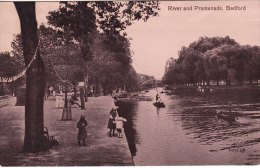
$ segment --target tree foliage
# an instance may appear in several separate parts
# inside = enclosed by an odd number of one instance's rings
[[[24,67],[19,60],[18,58],[17,60],[17,56],[11,56],[11,53],[9,52],[0,52],[0,61],[1,59],[0,66],[0,77],[12,77],[18,74],[22,71]],[[25,78],[26,77],[23,77],[11,83],[0,83],[0,95],[10,94],[11,93],[15,93],[15,88],[16,88],[22,84]]]
[[[105,93],[109,93],[111,90],[124,85],[130,90],[137,86],[137,76],[131,64],[132,60],[131,59],[130,43],[128,39],[118,34],[108,34],[95,32],[95,38],[93,39],[92,48],[93,58],[86,63],[82,57],[82,53],[79,44],[72,41],[65,43],[63,37],[58,37],[54,29],[41,25],[39,26],[41,56],[44,62],[46,75],[46,79],[49,85],[54,85],[62,82],[62,80],[67,80],[71,83],[76,86],[79,81],[83,81],[86,75],[84,70],[87,66],[88,68],[89,85],[102,88]],[[12,44],[13,48],[12,52],[18,59],[16,60],[23,60],[21,46],[20,36],[19,34],[14,37]]]
[[[1,59],[0,66],[0,76],[3,77],[11,77],[18,74],[22,67],[16,65],[20,65],[17,63],[19,63],[17,59],[14,58],[16,57],[11,57],[10,53],[8,52],[0,52],[0,61]]]
[[[77,71],[82,71],[78,66],[82,60],[80,56],[79,47],[78,45],[71,42],[66,44],[63,43],[63,39],[57,36],[56,32],[52,29],[44,25],[40,25],[39,29],[38,29],[40,41],[39,45],[40,45],[41,54],[45,67],[46,79],[49,85],[54,85],[60,83],[62,83],[61,79],[71,81],[70,82],[76,85],[79,80],[83,79],[76,74],[80,73]],[[21,34],[16,34],[12,42],[12,55],[14,55],[16,62],[20,62],[24,65],[21,38]],[[60,68],[65,67],[67,68]]]
[[[93,56],[91,48],[91,45],[94,39],[93,35],[94,35],[97,30],[110,34],[118,34],[132,24],[134,20],[142,20],[147,21],[150,16],[157,16],[159,8],[159,2],[154,1],[142,2],[119,2],[107,1],[101,2],[61,2],[58,10],[50,11],[49,14],[50,14],[47,18],[49,24],[55,27],[59,35],[66,37],[67,40],[75,40],[79,42],[84,59],[89,62]]]
[[[223,38],[219,37],[208,38],[210,37],[203,37],[196,41],[190,44],[189,47],[183,47],[179,53],[179,58],[175,60],[171,60],[165,72],[163,79],[165,83],[170,84],[202,84],[206,82],[209,86],[211,80],[216,81],[218,86],[219,81],[224,81],[229,86],[231,82],[241,84],[246,80],[252,83],[252,81],[260,79],[260,73],[259,69],[260,63],[260,46],[251,46],[247,45],[243,46],[239,45],[234,39],[231,39],[227,36]]]
[[[136,85],[135,81],[136,81],[137,76],[134,75],[136,74],[131,64],[131,55],[129,47],[129,43],[128,39],[122,36],[118,35],[114,35],[111,40],[111,36],[103,33],[98,33],[95,40],[93,44],[93,59],[87,63],[88,67],[89,80],[90,84],[94,84],[98,85],[103,89],[105,93],[109,93],[114,89],[120,87],[122,88],[124,84],[130,91]],[[109,41],[113,41],[111,44]]]
[[[159,6],[159,2],[154,1],[140,2],[117,2],[109,1],[103,2],[99,2],[61,2],[58,10],[50,11],[47,18],[49,24],[55,28],[58,36],[63,37],[66,43],[69,41],[73,41],[79,44],[80,50],[87,65],[81,65],[84,67],[89,67],[84,70],[89,74],[89,82],[93,85],[98,85],[107,92],[116,87],[122,87],[122,86],[137,80],[137,75],[131,64],[132,60],[131,59],[130,42],[126,37],[124,30],[136,20],[148,21],[149,17],[158,15]],[[127,81],[131,79],[131,82]]]
[[[51,85],[61,82],[59,78],[66,79],[75,84],[79,81],[83,81],[87,72],[89,79],[90,85],[97,85],[107,92],[114,88],[126,86],[129,90],[133,90],[133,86],[137,86],[138,77],[132,66],[132,62],[130,46],[130,42],[125,33],[121,33],[136,20],[140,20],[147,21],[150,16],[158,16],[159,2],[152,1],[150,2],[108,2],[60,2],[60,6],[58,10],[50,11],[48,18],[49,27],[41,24],[38,29],[40,41],[41,56],[44,62],[46,73],[46,80]],[[12,44],[12,55],[24,65],[22,49],[21,35],[19,34],[14,37]]]

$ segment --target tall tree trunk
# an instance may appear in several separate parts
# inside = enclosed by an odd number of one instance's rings
[[[0,96],[2,95],[6,95],[4,93],[4,83],[1,83],[1,85]]]
[[[85,105],[84,94],[84,90],[81,86],[80,91],[80,95],[81,105],[81,109],[85,109]]]
[[[89,91],[88,90],[89,86],[88,79],[88,72],[89,68],[88,70],[88,65],[86,65],[86,73],[84,73],[84,82],[85,96],[85,102],[89,101],[88,100],[88,95]]]
[[[23,150],[26,152],[38,152],[47,149],[48,147],[43,134],[44,128],[43,112],[44,96],[44,92],[46,83],[45,80],[45,76],[44,65],[40,56],[40,53],[38,49],[36,58],[26,73],[26,93],[25,116],[25,133]],[[38,43],[37,24],[35,10],[35,2],[14,2],[17,12],[19,16],[21,28],[22,41],[25,64],[27,66],[32,59],[37,47]]]
[[[88,84],[87,79],[84,79],[84,97],[86,103],[88,100]]]
[[[74,83],[73,88],[74,96],[78,97],[77,96],[77,92],[76,85]]]

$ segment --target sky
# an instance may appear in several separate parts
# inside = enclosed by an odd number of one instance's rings
[[[260,0],[252,0],[250,1],[181,1],[163,1],[160,5],[161,9],[159,12],[159,16],[150,18],[147,22],[138,21],[126,29],[129,38],[131,38],[131,48],[134,53],[132,57],[133,61],[133,65],[137,72],[155,76],[158,80],[163,76],[165,68],[166,62],[170,57],[177,58],[178,56],[178,52],[182,46],[186,46],[203,36],[212,37],[217,36],[224,37],[228,35],[242,45],[256,45],[260,46]],[[0,52],[11,50],[11,42],[13,38],[13,34],[20,33],[20,23],[13,3],[9,2],[0,2]],[[53,10],[58,8],[58,2],[36,2],[36,13],[38,24],[47,23],[46,15],[48,15],[48,11]],[[215,11],[195,10],[195,6],[204,7],[222,7],[223,11]],[[237,7],[235,6],[246,7],[246,10],[226,10],[226,6]],[[182,10],[169,10],[170,7],[181,7]],[[183,7],[192,7],[192,11],[185,11]]]

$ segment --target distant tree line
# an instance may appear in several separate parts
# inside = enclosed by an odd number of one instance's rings
[[[152,76],[144,74],[138,74],[139,78],[139,89],[147,89],[154,88],[156,85],[157,80],[156,80],[154,76]]]
[[[192,43],[187,47],[183,47],[179,52],[179,57],[176,59],[170,58],[167,62],[163,79],[163,83],[171,85],[209,85],[214,81],[218,86],[221,80],[225,85],[237,84],[241,85],[246,83],[251,84],[260,79],[260,46],[239,45],[234,39],[232,39],[228,36],[224,37],[203,37],[199,38],[199,40]]]

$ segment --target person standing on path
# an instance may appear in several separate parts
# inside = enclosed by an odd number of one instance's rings
[[[51,96],[53,91],[53,87],[51,87],[53,86],[49,87],[49,96]]]
[[[60,97],[58,93],[55,95],[55,107],[57,108],[61,108],[59,107],[60,105]]]
[[[81,146],[81,141],[83,141],[83,146],[86,146],[85,141],[85,140],[87,137],[87,129],[86,131],[87,122],[85,118],[86,117],[82,115],[80,118],[80,119],[77,124],[77,128],[79,129],[78,131],[78,135],[77,137],[78,141],[78,145]]]
[[[59,94],[59,108],[63,108],[64,106],[64,100],[62,92]]]

